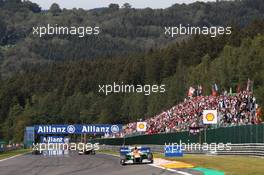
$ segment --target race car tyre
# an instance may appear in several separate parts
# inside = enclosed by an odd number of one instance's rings
[[[126,157],[124,156],[120,156],[120,163],[121,165],[125,165]]]
[[[32,155],[40,155],[41,154],[40,151],[36,150],[33,150],[32,153]]]
[[[125,165],[125,160],[123,159],[121,159],[120,162],[121,165]]]
[[[152,163],[153,163],[153,154],[151,153],[150,152],[147,156],[148,160]]]

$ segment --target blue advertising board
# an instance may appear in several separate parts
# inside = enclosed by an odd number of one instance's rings
[[[5,151],[5,147],[6,143],[5,142],[0,140],[0,152],[4,152]]]
[[[64,136],[42,136],[40,137],[41,143],[64,143]]]
[[[180,145],[176,145],[172,144],[173,145],[165,145],[164,147],[164,151],[165,157],[181,157],[183,156],[182,147],[181,149]]]
[[[84,133],[91,134],[106,134],[104,133],[112,134],[119,133],[121,130],[122,132],[122,125],[118,125],[102,124],[97,124],[91,125],[93,124],[87,125],[81,125],[75,124],[77,125],[34,125],[36,134],[86,134]]]
[[[33,145],[35,137],[35,134],[34,127],[30,126],[31,127],[27,127],[25,128],[24,137],[24,144],[26,148],[27,148]]]

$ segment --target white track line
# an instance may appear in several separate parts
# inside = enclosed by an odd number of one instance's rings
[[[8,158],[2,159],[1,158],[0,162],[8,160],[13,158],[18,157],[24,154],[19,154]]]
[[[150,166],[156,167],[162,169],[169,170],[167,171],[175,172],[179,174],[186,175],[192,175],[192,174],[185,172],[173,169],[163,167],[158,165],[152,164],[147,164]]]
[[[107,153],[99,152],[102,154],[108,155],[116,157],[121,157],[115,154]]]
[[[186,172],[185,172],[173,169],[169,168],[166,168],[158,165],[152,164],[147,164],[147,165],[162,169],[167,170],[171,172],[173,172],[184,175],[194,175]],[[103,154],[112,156],[117,157],[121,157],[119,156],[114,154],[106,153],[101,153]]]

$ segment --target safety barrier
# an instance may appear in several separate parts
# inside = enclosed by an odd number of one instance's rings
[[[181,141],[187,143],[230,143],[234,144],[251,143],[264,143],[264,123],[259,125],[247,125],[228,127],[213,129],[204,130],[199,133],[195,135],[191,134],[187,131],[183,132],[171,133],[165,133],[149,135],[141,135],[124,138],[116,138],[94,139],[90,141],[97,142],[101,144],[112,145],[120,145],[127,144],[125,145],[142,144],[163,145],[166,143],[178,143]]]
[[[12,144],[6,145],[6,144],[2,142],[1,144],[0,142],[0,152],[3,152],[10,151],[18,149],[23,148],[23,144]]]
[[[238,155],[257,156],[264,156],[264,143],[257,143],[251,144],[253,143],[248,143],[246,144],[231,144],[229,145],[231,149],[227,150],[217,150],[216,148],[216,151],[208,150],[209,151],[201,150],[196,150],[182,151],[186,154],[199,154],[218,155]],[[140,145],[142,146],[146,146],[150,147],[153,152],[164,153],[164,145]],[[100,148],[102,150],[108,150],[118,152],[121,146],[111,145],[101,145]]]

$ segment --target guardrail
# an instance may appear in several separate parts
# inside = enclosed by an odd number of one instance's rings
[[[91,139],[91,142],[97,142],[101,144],[112,145],[121,145],[124,143],[130,145],[138,144],[141,145],[149,144],[158,145],[162,145],[165,143],[175,143],[175,142],[179,143],[180,141],[186,143],[225,143],[229,142],[235,144],[258,143],[264,143],[264,123],[257,125],[246,125],[227,127],[219,127],[221,128],[203,130],[196,134],[192,134],[188,131],[177,132],[169,133],[164,133],[145,135],[130,135],[129,137],[119,138],[101,138]]]
[[[23,144],[16,144],[6,145],[1,143],[0,146],[0,152],[3,152],[10,151],[18,149],[23,148]]]
[[[229,145],[231,149],[227,150],[220,150],[216,149],[213,147],[212,146],[210,150],[194,150],[182,151],[186,154],[200,154],[219,155],[238,155],[257,156],[264,156],[264,143],[248,143],[244,144],[229,144]],[[142,146],[146,146],[150,147],[153,152],[163,153],[164,151],[164,145],[140,145]],[[104,150],[119,151],[119,150],[121,146],[107,145],[100,145],[100,149]],[[217,151],[212,151],[212,150],[216,150]]]

